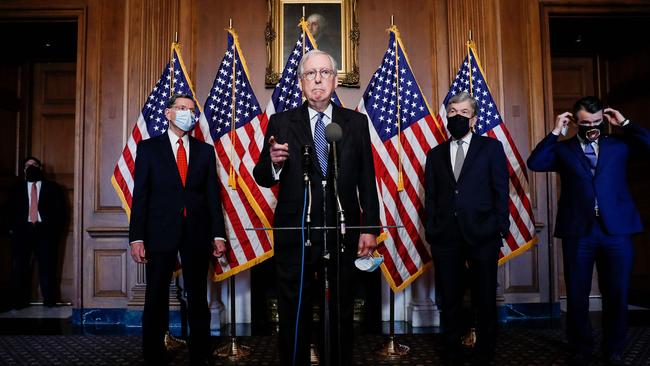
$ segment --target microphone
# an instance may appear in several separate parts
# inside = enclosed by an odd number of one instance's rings
[[[340,221],[340,227],[341,235],[345,236],[346,230],[344,211],[341,204],[339,197],[337,186],[338,176],[338,163],[336,147],[336,143],[341,140],[343,134],[340,125],[334,122],[331,122],[326,126],[325,131],[325,136],[328,143],[332,144],[334,168],[334,190]],[[343,245],[340,250],[343,251]]]
[[[301,150],[302,152],[302,161],[303,179],[305,183],[306,185],[310,179],[309,176],[312,168],[311,147],[310,145],[303,145]]]

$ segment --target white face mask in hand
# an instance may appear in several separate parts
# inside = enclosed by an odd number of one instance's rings
[[[355,266],[360,270],[368,272],[372,272],[375,270],[383,263],[384,259],[382,255],[375,257],[371,255],[367,255],[369,256],[360,257],[355,260]]]
[[[186,132],[187,132],[193,129],[196,123],[195,118],[193,114],[190,110],[180,110],[175,112],[176,116],[174,123],[178,128]]]

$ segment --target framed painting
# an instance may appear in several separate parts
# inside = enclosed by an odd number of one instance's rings
[[[328,52],[337,61],[338,69],[339,85],[351,87],[359,87],[358,49],[359,39],[359,30],[356,11],[357,0],[267,0],[268,8],[268,19],[265,33],[267,53],[267,63],[265,81],[267,87],[273,87],[279,80],[281,73],[290,53],[301,34],[300,20],[303,16],[303,9],[308,28],[317,44],[318,49]]]

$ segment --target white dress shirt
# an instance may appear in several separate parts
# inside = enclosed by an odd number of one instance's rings
[[[178,141],[179,137],[174,133],[170,130],[168,130],[168,134],[175,160],[176,162],[178,148],[179,146]],[[186,156],[188,164],[189,164],[189,156],[190,152],[189,145],[189,139],[188,134],[186,134],[181,137],[186,152]]]
[[[37,191],[37,200],[40,199],[41,181],[33,182],[29,182],[28,180],[27,185],[28,205],[28,207],[31,207],[31,199],[32,201],[31,195],[32,185],[36,183]],[[38,212],[38,217],[37,221],[42,223],[40,212]],[[29,223],[29,210],[28,208],[28,213],[27,220]]]
[[[456,139],[451,140],[450,149],[450,155],[452,170],[454,169],[455,161],[459,145],[458,144]],[[459,140],[463,141],[462,145],[465,158],[466,156],[467,158],[467,152],[468,152],[472,137],[473,133],[471,133],[471,132]]]

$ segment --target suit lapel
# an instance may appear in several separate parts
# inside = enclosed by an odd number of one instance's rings
[[[451,139],[450,139],[443,143],[447,145],[442,149],[445,153],[442,160],[448,174],[452,182],[456,182],[455,177],[453,172],[453,168],[451,164]]]
[[[570,150],[575,154],[577,159],[586,172],[591,176],[591,169],[587,158],[581,146],[581,144],[578,138],[574,137],[569,144]]]
[[[322,176],[318,158],[313,140],[307,104],[307,102],[304,102],[301,107],[295,110],[292,116],[291,121],[292,125],[290,129],[291,133],[293,133],[297,141],[299,146],[294,147],[290,147],[290,149],[297,149],[296,154],[301,154],[302,146],[309,145],[311,149],[312,162],[316,172]]]
[[[458,183],[462,180],[464,173],[472,164],[478,155],[480,151],[484,147],[483,142],[479,135],[473,135],[470,142],[468,151],[466,153],[465,160],[464,160],[460,175],[459,174]],[[450,158],[449,163],[451,164]]]
[[[162,163],[171,171],[175,172],[174,175],[177,179],[178,185],[182,187],[182,183],[172,148],[169,138],[169,130],[160,136],[159,143],[159,147],[161,154],[162,159]]]
[[[189,146],[190,146],[189,150],[190,152],[188,162],[188,168],[186,180],[186,187],[187,187],[191,178],[196,174],[195,170],[199,168],[196,162],[201,158],[198,156],[200,151],[198,146],[199,142],[198,140],[191,136],[187,136],[189,137]],[[179,175],[180,178],[180,172]]]
[[[332,115],[332,122],[339,124],[342,130],[342,137],[340,141],[336,143],[337,158],[339,162],[339,167],[340,167],[343,148],[347,141],[346,136],[349,136],[349,129],[350,127],[348,121],[342,112],[341,108],[336,105],[332,103],[333,108]],[[329,158],[331,164],[327,164],[329,168],[333,162],[333,155],[330,151]]]

